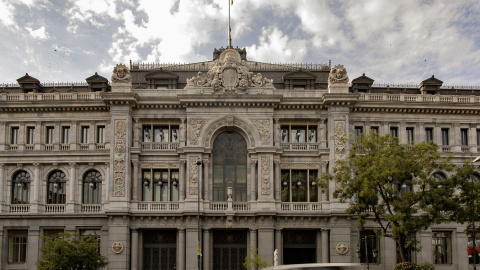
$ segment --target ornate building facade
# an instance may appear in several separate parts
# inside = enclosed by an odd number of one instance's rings
[[[270,264],[274,264],[274,250],[278,250],[278,264],[320,262],[370,262],[371,269],[390,269],[397,263],[396,244],[389,239],[374,237],[374,222],[367,223],[366,230],[359,232],[355,218],[344,213],[346,206],[333,199],[335,185],[331,183],[326,192],[321,192],[315,182],[318,175],[331,169],[337,160],[345,157],[350,144],[339,139],[373,130],[398,137],[403,144],[432,140],[458,164],[477,155],[480,143],[479,89],[449,88],[433,76],[417,85],[374,85],[374,80],[364,75],[350,81],[343,66],[326,64],[312,65],[279,65],[247,61],[245,50],[235,49],[216,49],[212,61],[180,65],[116,65],[111,80],[95,74],[83,84],[43,84],[27,74],[14,85],[4,85],[0,92],[0,186],[4,192],[0,193],[0,269],[33,269],[40,255],[38,249],[43,243],[41,235],[53,236],[64,231],[100,238],[100,251],[110,262],[108,269],[197,269],[199,263],[201,269],[239,269],[251,246]],[[432,262],[440,269],[466,269],[468,264],[464,226],[443,223],[415,236],[422,243],[422,252],[409,255],[418,262]],[[355,257],[357,248],[362,252],[360,258]],[[378,257],[373,256],[373,249],[379,250]],[[447,172],[438,172],[438,176],[447,176]]]

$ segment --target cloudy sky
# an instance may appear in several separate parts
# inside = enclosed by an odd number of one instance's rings
[[[247,59],[254,61],[280,63],[298,62],[344,64],[351,80],[365,73],[377,83],[418,83],[432,75],[444,81],[444,85],[480,85],[480,0],[378,0],[374,1],[364,0],[235,0],[231,7],[232,45],[247,49]],[[96,73],[109,78],[116,63],[143,62],[198,62],[211,60],[213,49],[227,45],[228,5],[229,0],[0,0],[0,83],[13,83],[27,72],[42,82],[79,82]]]

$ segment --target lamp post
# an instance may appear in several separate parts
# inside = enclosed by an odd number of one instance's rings
[[[197,269],[200,270],[201,268],[201,259],[202,253],[201,255],[200,238],[200,185],[201,181],[200,180],[202,176],[199,169],[198,175],[199,173],[199,178],[197,192]],[[202,162],[201,158],[196,161],[197,166],[201,166]]]
[[[373,242],[376,236],[370,235],[368,236],[361,237],[360,241],[364,241],[365,245],[365,257],[367,264],[367,270],[370,270],[369,266],[368,247],[369,238],[370,240],[371,245],[373,248]],[[376,248],[372,250],[372,256],[373,258],[377,258],[378,254],[378,250]],[[359,247],[358,247],[356,251],[356,255],[361,261],[361,251]]]
[[[474,187],[475,187],[474,183],[474,179],[473,174],[471,177],[470,175],[472,187],[471,196],[472,203],[471,207],[472,225],[472,233],[473,253],[473,269],[476,270],[476,255],[477,251],[476,246],[475,225],[475,219],[474,194]],[[478,157],[476,157],[471,163],[472,167],[473,165],[473,163],[477,162],[480,160],[480,156]]]

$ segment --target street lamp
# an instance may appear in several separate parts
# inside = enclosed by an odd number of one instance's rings
[[[372,247],[374,242],[375,236],[371,235],[369,236],[364,236],[363,238],[362,236],[360,241],[364,241],[365,245],[365,257],[367,264],[367,270],[370,270],[369,266],[368,247],[368,242],[370,242]],[[377,258],[378,256],[378,251],[376,248],[372,250],[372,254],[373,258]],[[361,261],[361,251],[359,246],[356,251],[356,257],[360,259]],[[370,241],[367,240],[371,239],[370,240]]]
[[[472,187],[471,196],[472,203],[471,207],[472,225],[472,233],[473,253],[473,270],[476,270],[476,255],[477,251],[476,246],[475,225],[475,220],[474,222],[475,217],[474,200],[474,179],[473,174],[471,177],[470,175]],[[473,165],[473,163],[477,162],[480,160],[480,156],[478,157],[476,157],[471,163],[472,167]]]
[[[200,184],[201,174],[199,169],[198,172],[198,176],[197,197],[197,269],[200,270],[201,268],[201,257],[200,236]],[[197,167],[202,165],[202,161],[201,159],[197,159],[196,163]]]

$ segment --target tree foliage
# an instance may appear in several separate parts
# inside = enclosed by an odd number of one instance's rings
[[[42,253],[41,258],[36,264],[37,266],[37,270],[96,270],[104,268],[108,263],[105,257],[99,254],[98,251],[99,239],[85,236],[78,238],[77,235],[66,232],[59,234],[58,238],[48,237],[43,237],[44,242],[44,246],[39,249]]]
[[[258,253],[258,250],[251,246],[248,247],[249,250],[249,254],[251,254],[245,257],[245,261],[242,266],[249,270],[261,269],[267,267],[268,265],[264,260]]]
[[[454,190],[455,182],[450,178],[435,179],[432,174],[439,170],[451,170],[449,163],[449,158],[442,158],[438,151],[438,146],[429,142],[410,145],[401,145],[398,139],[389,135],[379,136],[374,131],[369,134],[363,134],[351,142],[351,149],[345,160],[338,160],[333,170],[333,174],[323,174],[320,178],[320,186],[325,188],[330,181],[334,181],[336,186],[334,197],[343,202],[349,202],[347,213],[357,216],[360,231],[368,218],[379,224],[381,235],[392,238],[397,244],[402,261],[407,261],[407,251],[418,250],[416,241],[410,237],[419,231],[426,229],[434,224],[438,224],[446,220],[449,213],[455,209]]]

